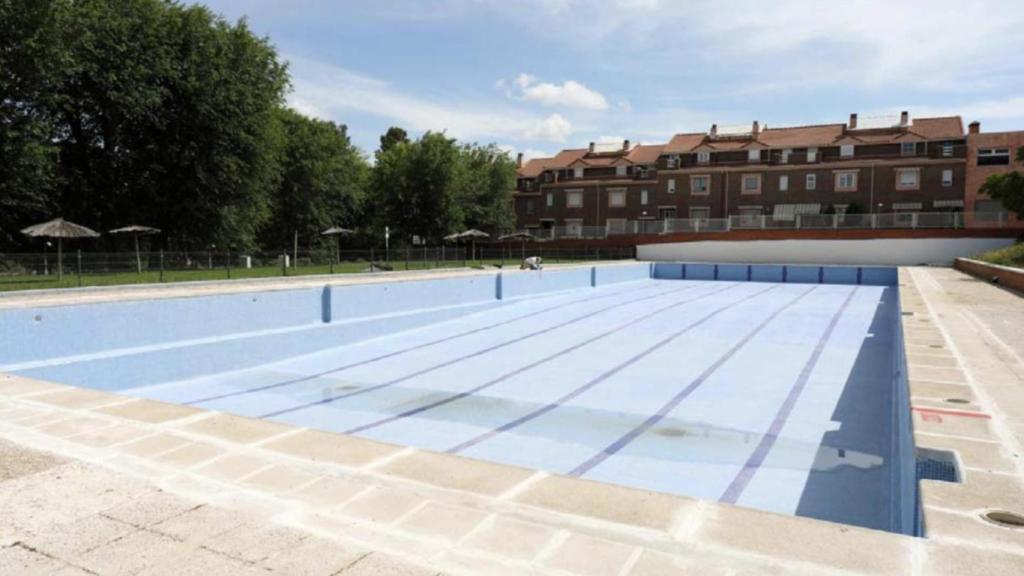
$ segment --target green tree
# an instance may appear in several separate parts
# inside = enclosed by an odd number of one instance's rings
[[[485,146],[471,144],[462,146],[459,152],[459,175],[455,194],[460,213],[456,215],[460,227],[481,229],[497,236],[514,228],[515,216],[512,196],[516,175],[516,163],[505,153],[492,144]]]
[[[369,174],[369,166],[362,153],[351,144],[345,126],[305,117],[289,108],[279,112],[284,142],[280,158],[281,168],[280,183],[273,195],[271,203],[271,217],[261,234],[262,245],[268,247],[291,246],[293,235],[297,230],[301,242],[311,247],[324,243],[319,233],[334,224],[355,228]]]
[[[1000,201],[1006,209],[1019,215],[1024,214],[1024,174],[1015,170],[1008,173],[990,175],[978,190],[994,200]],[[1019,147],[1016,152],[1016,160],[1024,163],[1024,147]]]
[[[55,199],[59,213],[101,230],[131,222],[160,226],[182,246],[222,245],[250,246],[260,225],[267,220],[269,198],[279,179],[280,124],[274,119],[287,86],[286,70],[267,40],[252,35],[244,21],[231,25],[204,8],[163,0],[1,0],[6,11],[17,16],[12,24],[4,14],[4,26],[21,30],[13,41],[5,34],[2,69],[15,71],[16,78],[35,78],[41,89],[32,89],[32,82],[15,83],[11,91],[5,74],[3,90],[4,108],[32,112],[31,129],[20,130],[32,143],[20,147],[22,157],[33,161],[13,165],[18,174],[5,174],[4,182],[24,196],[31,180],[53,181],[44,177],[46,164],[57,175]]]
[[[408,143],[409,141],[407,132],[403,128],[391,126],[386,133],[380,137],[380,145],[379,152],[383,153],[388,151],[396,145],[402,143]]]
[[[417,141],[391,147],[378,153],[371,188],[375,198],[373,215],[378,227],[390,226],[397,237],[417,235],[436,241],[457,227],[461,222],[460,213],[456,204],[455,187],[458,170],[459,149],[453,140],[440,133],[429,132]]]
[[[53,41],[58,24],[52,16],[52,1],[30,2],[0,0],[0,240],[8,243],[20,241],[17,229],[43,219],[55,208],[58,183],[57,170],[57,148],[50,139],[53,123],[48,114],[49,87],[62,59],[59,43]]]

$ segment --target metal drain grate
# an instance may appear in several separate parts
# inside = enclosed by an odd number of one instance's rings
[[[956,483],[961,482],[957,463],[955,457],[951,452],[927,449],[918,449],[916,456],[916,474],[917,480],[932,480]]]

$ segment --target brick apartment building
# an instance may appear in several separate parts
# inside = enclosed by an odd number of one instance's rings
[[[858,124],[857,114],[851,114],[847,123],[777,128],[753,124],[741,127],[711,127],[707,133],[677,134],[666,144],[600,146],[592,143],[588,149],[563,150],[553,157],[520,161],[515,202],[519,229],[564,227],[569,230],[593,227],[616,231],[631,221],[722,218],[730,216],[766,217],[778,221],[793,220],[797,215],[910,212],[999,211],[997,204],[977,196],[977,188],[988,174],[1013,168],[1014,147],[1024,144],[1024,132],[982,134],[976,122],[966,134],[960,117],[913,118],[905,111],[900,116]]]

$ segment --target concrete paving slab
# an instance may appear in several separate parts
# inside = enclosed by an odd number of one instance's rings
[[[555,529],[542,524],[524,521],[513,518],[497,517],[486,526],[476,532],[466,540],[465,546],[485,552],[514,559],[518,559],[528,562],[532,562],[556,533]]]
[[[364,521],[382,524],[390,524],[400,518],[425,504],[426,500],[416,495],[388,487],[378,486],[368,492],[361,494],[343,507],[341,511],[345,514]]]
[[[637,551],[634,547],[615,542],[577,534],[570,534],[543,562],[544,566],[554,569],[587,576],[616,576],[621,573]]]
[[[696,501],[660,493],[582,480],[555,475],[546,477],[533,484],[513,499],[518,502],[567,513],[664,531],[670,530],[675,523],[682,520],[688,512],[693,510]]]
[[[294,429],[293,427],[268,421],[249,418],[227,414],[215,413],[208,417],[185,425],[183,429],[228,441],[243,444],[253,444]]]
[[[195,472],[207,477],[230,481],[238,480],[259,470],[271,466],[272,460],[247,454],[238,454],[230,453],[197,468]]]
[[[417,510],[398,524],[399,529],[439,541],[446,545],[452,545],[461,540],[477,527],[489,516],[487,512],[466,507],[430,502]]]
[[[363,466],[375,461],[395,454],[404,449],[404,447],[353,437],[311,430],[303,430],[282,438],[270,441],[263,445],[264,448],[293,456],[320,462],[327,462],[350,466]]]
[[[378,469],[381,473],[409,479],[445,488],[494,496],[505,492],[536,474],[534,470],[504,465],[456,456],[419,451],[415,451],[391,461]]]
[[[94,409],[98,412],[109,415],[141,422],[156,423],[162,423],[189,417],[205,411],[198,408],[145,399],[137,399],[122,404]]]
[[[275,465],[270,468],[259,471],[247,477],[242,481],[246,485],[256,487],[273,494],[285,494],[295,490],[318,479],[320,477],[290,466]]]

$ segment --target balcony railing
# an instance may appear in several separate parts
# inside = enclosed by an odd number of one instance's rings
[[[603,239],[616,236],[635,235],[659,235],[689,233],[724,232],[732,230],[781,230],[922,229],[1004,228],[1011,225],[1011,218],[1008,212],[981,212],[970,214],[959,212],[894,212],[874,214],[800,214],[783,217],[771,215],[734,215],[727,218],[701,218],[646,220],[620,220],[608,222],[606,226],[584,226],[576,225],[527,230],[540,240],[570,239]]]

